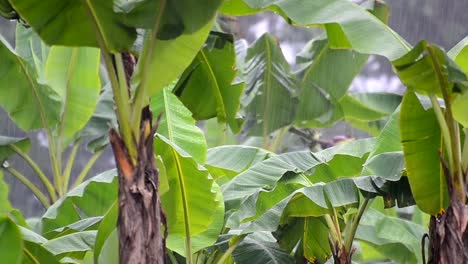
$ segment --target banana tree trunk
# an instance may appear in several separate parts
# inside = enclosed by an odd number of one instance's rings
[[[132,159],[124,142],[116,130],[111,129],[109,137],[113,150],[118,171],[119,183],[118,199],[119,203],[118,229],[119,237],[119,259],[121,264],[159,264],[166,263],[166,254],[165,239],[167,235],[167,228],[164,214],[161,205],[159,193],[159,174],[155,164],[153,142],[153,138],[159,122],[159,117],[156,124],[152,124],[152,114],[147,105],[142,111],[140,129],[140,134],[134,136],[138,138],[136,161]],[[130,88],[130,79],[133,73],[136,61],[130,53],[122,53],[127,85]]]
[[[466,203],[467,186],[465,186],[462,201],[456,194],[454,190],[454,185],[453,178],[443,157],[440,157],[447,185],[451,203],[450,204],[446,211],[436,217],[432,216],[430,221],[429,232],[430,241],[429,248],[429,259],[428,263],[433,264],[455,264],[468,263],[468,206]],[[467,178],[465,174],[463,178]]]
[[[142,264],[165,263],[165,240],[166,234],[164,234],[165,216],[162,210],[158,189],[158,171],[155,165],[153,146],[153,137],[157,126],[151,126],[152,115],[149,109],[145,108],[142,115],[142,121],[141,130],[135,166],[129,155],[123,141],[114,129],[110,130],[110,140],[113,150],[118,170],[119,178],[119,213],[118,222],[120,263],[125,264],[129,263]]]

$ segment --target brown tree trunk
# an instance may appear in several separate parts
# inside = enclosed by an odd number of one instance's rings
[[[440,158],[446,180],[449,196],[450,194],[450,205],[446,211],[436,217],[432,216],[431,219],[429,229],[429,237],[430,241],[429,248],[429,259],[428,263],[433,264],[463,264],[468,263],[468,206],[466,203],[466,190],[463,191],[463,195],[458,195],[454,189],[454,183],[453,178],[443,157],[440,153]],[[464,179],[467,175],[463,175]]]
[[[153,136],[157,126],[152,127],[151,123],[152,117],[150,110],[145,107],[142,117],[142,121],[140,137],[137,152],[137,156],[136,165],[134,166],[123,141],[115,130],[111,129],[110,134],[110,141],[113,149],[119,176],[119,215],[118,220],[119,242],[119,249],[120,263],[125,264],[131,263],[142,264],[165,263],[165,240],[166,234],[163,233],[165,225],[165,217],[162,211],[158,189],[158,171],[155,165],[153,149]]]
[[[152,114],[148,106],[142,110],[140,129],[140,135],[135,135],[138,139],[137,154],[136,161],[129,156],[127,147],[122,139],[114,129],[110,129],[110,142],[112,146],[119,176],[119,211],[118,222],[119,244],[119,257],[121,264],[159,264],[166,263],[166,254],[165,239],[167,235],[167,228],[164,214],[162,210],[158,189],[159,185],[159,174],[155,164],[153,146],[153,136],[159,123],[159,119],[153,127],[152,122]],[[130,87],[130,79],[133,73],[136,62],[135,58],[129,53],[123,53],[122,55],[127,86]]]
[[[355,248],[352,248],[349,252],[344,245],[340,245],[339,243],[334,243],[330,238],[329,242],[331,247],[333,259],[335,264],[351,264],[352,262],[352,257],[355,251]]]
[[[468,232],[467,228],[468,220],[468,206],[455,200],[448,208],[445,214],[438,217],[431,216],[429,231],[430,233],[430,248],[429,263],[434,264],[461,264],[468,263]]]

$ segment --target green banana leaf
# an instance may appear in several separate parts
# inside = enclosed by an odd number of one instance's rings
[[[299,26],[324,26],[327,31],[328,38],[333,48],[350,48],[363,54],[377,54],[386,57],[392,61],[404,55],[409,49],[409,44],[383,22],[366,10],[365,8],[347,0],[332,0],[328,1],[316,0],[287,0],[281,1],[247,0],[243,1],[248,5],[240,4],[241,0],[230,0],[221,10],[227,14],[236,15],[246,15],[261,11],[272,10],[286,17]],[[346,9],[346,15],[342,14]]]
[[[295,263],[294,259],[291,255],[280,248],[277,243],[271,241],[267,241],[253,238],[248,236],[244,239],[234,251],[232,255],[236,263],[243,263],[262,264],[267,263],[271,264],[275,263],[290,264]]]
[[[160,29],[158,35],[158,39],[165,39],[178,37],[182,33],[193,33],[197,31],[215,17],[217,10],[223,1],[221,0],[182,0],[178,1],[165,1],[165,7],[161,21]],[[160,10],[162,0],[145,0],[143,1],[135,1],[127,3],[121,8],[125,10],[125,22],[138,28],[152,29],[157,21],[156,15]]]
[[[400,218],[387,216],[374,209],[370,208],[367,209],[362,218],[356,233],[356,239],[366,242],[374,249],[386,257],[383,259],[390,259],[398,263],[422,263],[421,248],[421,239],[426,232],[426,229],[419,225]]]
[[[9,188],[8,184],[5,183],[3,179],[3,170],[0,170],[0,216],[4,216],[11,212],[13,209],[13,208],[8,198],[9,192]]]
[[[78,259],[84,258],[85,253],[93,250],[97,231],[95,230],[88,231],[84,231],[58,237],[58,238],[51,239],[46,242],[42,244],[44,248],[60,258],[67,257]]]
[[[118,127],[116,115],[114,109],[114,101],[112,91],[109,82],[102,90],[93,114],[92,116],[86,125],[80,132],[80,137],[89,137],[92,139],[87,146],[90,151],[94,153],[109,144],[108,136],[109,128],[112,127]]]
[[[2,257],[2,262],[9,263],[21,263],[22,258],[22,254],[24,245],[22,240],[21,233],[18,227],[12,220],[5,216],[0,216],[0,254]]]
[[[19,14],[23,20],[27,22],[40,36],[48,45],[77,46],[88,46],[99,47],[96,35],[98,30],[106,47],[112,51],[122,51],[130,48],[136,37],[136,30],[133,28],[124,24],[123,15],[115,12],[118,7],[115,8],[116,2],[109,0],[75,1],[67,0],[63,1],[59,0],[47,0],[38,4],[25,0],[13,0],[9,2]]]
[[[25,153],[28,152],[31,146],[31,142],[29,138],[17,138],[2,136],[0,136],[0,162],[2,163],[7,160],[7,158],[15,154],[15,153],[11,147],[11,144],[15,146]]]
[[[91,117],[96,107],[101,87],[99,75],[100,55],[99,49],[93,48],[71,48],[55,46],[50,49],[45,68],[45,74],[47,82],[50,86],[60,97],[63,104],[58,128],[56,129],[56,133],[63,142],[67,145],[75,135],[79,131],[83,128]]]
[[[439,125],[435,115],[433,109],[425,110],[414,93],[409,92],[404,95],[400,116],[400,128],[401,140],[403,147],[407,173],[412,192],[416,202],[420,209],[426,213],[434,215],[447,205],[447,191],[445,185],[445,180],[441,172],[441,168],[439,156],[439,151],[441,147],[441,138]]]
[[[298,125],[303,126],[310,120],[318,119],[322,124],[332,117],[332,110],[331,105],[339,101],[345,94],[355,76],[360,73],[368,58],[368,55],[363,55],[350,50],[342,50],[332,49],[330,44],[327,39],[319,39],[310,41],[297,56],[296,60],[300,69],[296,74],[300,82],[299,104],[295,122]]]
[[[40,38],[37,33],[34,32],[32,28],[29,28],[18,22],[16,26],[15,39],[15,52],[21,57],[27,61],[29,65],[34,66],[36,72],[40,80],[45,80],[45,66],[48,54],[50,49]]]
[[[229,146],[221,146],[208,149],[207,156],[207,160],[205,166],[213,177],[217,179],[225,176],[229,178],[232,178],[242,172],[256,164],[275,155],[275,154],[259,148],[240,145],[231,145]]]
[[[246,93],[242,101],[245,109],[248,122],[246,124],[247,127],[252,126],[248,132],[252,135],[260,135],[265,137],[276,130],[291,123],[295,114],[295,108],[298,101],[297,96],[297,85],[295,80],[290,73],[290,67],[285,59],[277,42],[271,35],[266,34],[261,37],[248,49],[245,62]]]
[[[199,234],[192,236],[191,240],[192,252],[196,252],[209,247],[215,244],[222,229],[224,224],[224,202],[222,198],[222,193],[219,186],[215,182],[213,186],[213,191],[216,192],[216,210],[213,216],[213,220],[212,222],[205,231]],[[166,242],[167,247],[176,252],[184,256],[186,251],[185,246],[185,236],[180,234],[170,234]]]
[[[425,41],[421,41],[409,52],[404,56],[393,62],[393,64],[400,79],[411,91],[426,95],[437,95],[441,97],[442,93],[441,89],[446,89],[450,97],[454,93],[460,93],[468,90],[468,79],[465,74],[449,56],[440,48]],[[441,87],[441,77],[447,82],[447,87]]]
[[[231,129],[234,133],[238,133],[242,124],[242,120],[237,115],[240,104],[240,100],[244,87],[243,83],[237,83],[233,84],[234,79],[237,74],[237,70],[235,69],[236,57],[232,35],[218,33],[210,36],[209,40],[212,44],[202,49],[182,75],[173,91],[193,114],[194,118],[198,120],[203,120],[217,117],[219,123],[228,123]]]
[[[95,263],[111,263],[109,262],[101,262],[109,257],[104,256],[106,251],[106,247],[112,247],[114,253],[118,251],[118,239],[114,239],[112,234],[117,234],[117,227],[116,229],[117,224],[118,214],[118,204],[117,199],[114,203],[110,208],[105,214],[97,231],[93,254]],[[100,256],[102,252],[103,256]],[[117,253],[112,255],[118,255]]]
[[[167,178],[169,185],[169,190],[161,196],[162,205],[167,217],[167,222],[169,234],[168,241],[179,241],[178,237],[184,238],[185,242],[181,246],[179,242],[175,244],[173,250],[184,256],[196,249],[192,240],[194,236],[199,235],[208,230],[219,214],[216,190],[213,187],[213,180],[209,175],[207,170],[199,165],[189,154],[163,136],[159,134],[155,141],[155,152],[161,156],[165,166],[166,175],[160,176]],[[190,251],[187,249],[190,245]]]
[[[466,73],[464,74],[468,73],[468,36],[464,38],[451,49],[447,54],[452,60],[454,60],[457,65]]]
[[[117,174],[115,170],[109,170],[93,177],[89,179],[70,191],[64,196],[50,207],[48,209],[41,218],[42,228],[41,232],[47,239],[56,234],[56,229],[65,227],[84,219],[91,217],[98,217],[104,215],[114,203],[117,196]]]
[[[165,137],[188,153],[194,159],[201,164],[205,164],[207,147],[205,138],[202,131],[196,126],[195,121],[192,117],[192,113],[183,105],[177,97],[166,88],[153,98],[152,98],[150,107],[153,112],[155,117],[160,114],[162,114],[160,124],[157,132]],[[155,152],[158,156],[161,153]]]
[[[48,86],[40,82],[37,78],[38,77],[32,65],[29,65],[26,60],[18,56],[4,39],[0,37],[0,57],[2,57],[2,62],[0,65],[0,77],[2,81],[0,85],[0,106],[6,110],[14,122],[22,129],[27,131],[40,128],[51,128],[58,122],[61,108],[61,103],[58,94]]]
[[[155,51],[150,59],[149,73],[150,71],[151,73],[148,77],[148,93],[147,95],[151,97],[157,95],[159,91],[170,84],[179,77],[190,64],[197,54],[207,38],[213,24],[212,20],[194,33],[185,33],[174,39],[164,40],[157,39],[155,43]],[[143,65],[139,62],[137,69],[132,77],[132,83],[140,83],[142,71],[146,70]]]

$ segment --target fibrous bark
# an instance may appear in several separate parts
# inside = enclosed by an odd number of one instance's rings
[[[119,213],[118,222],[120,263],[125,264],[129,263],[142,264],[165,263],[165,217],[162,211],[160,199],[158,192],[158,171],[155,165],[153,149],[153,136],[156,130],[157,125],[153,127],[151,123],[152,117],[150,110],[145,108],[142,115],[141,131],[139,137],[136,163],[132,160],[123,141],[113,128],[110,132],[110,141],[113,149],[119,176]]]
[[[446,211],[437,216],[432,216],[430,221],[429,232],[430,241],[429,248],[429,259],[428,263],[433,264],[461,264],[468,263],[468,206],[466,203],[466,187],[462,198],[455,193],[453,178],[443,157],[440,155],[442,166],[446,180],[448,190],[450,197],[450,204]]]

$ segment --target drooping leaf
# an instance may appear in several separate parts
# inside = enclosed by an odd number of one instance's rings
[[[174,89],[174,93],[179,96],[180,100],[190,109],[195,119],[208,119],[216,116],[219,123],[228,123],[232,131],[235,133],[239,132],[242,120],[236,116],[239,110],[240,100],[244,87],[243,83],[238,83],[232,84],[237,73],[235,66],[236,60],[232,36],[216,35],[211,36],[213,44],[202,49],[195,58],[179,80],[177,85]]]
[[[149,80],[148,96],[152,97],[158,94],[158,92],[175,80],[190,64],[199,51],[206,39],[212,27],[213,20],[192,34],[186,33],[174,39],[166,40],[156,40],[155,47],[156,52],[153,53],[150,64],[150,70],[151,74],[148,76]],[[137,70],[132,78],[132,82],[139,82],[141,78],[141,71],[144,70],[139,64]]]
[[[93,230],[91,231],[87,231],[79,232],[63,236],[53,239],[49,240],[42,245],[54,255],[60,255],[61,257],[70,256],[75,258],[82,259],[87,251],[93,250],[97,231]]]
[[[233,11],[232,14],[239,15],[246,15],[251,14],[255,11],[273,10],[290,19],[297,24],[301,26],[307,26],[324,25],[333,48],[350,48],[364,54],[376,54],[384,56],[390,60],[394,60],[404,55],[409,49],[409,45],[389,27],[377,17],[368,12],[365,8],[347,0],[333,0],[329,1],[315,0],[292,0],[276,1],[252,0],[245,0],[246,6],[241,6],[238,1],[230,0],[236,2],[230,10],[226,7],[222,10],[226,12]],[[346,9],[346,15],[342,14]]]
[[[438,47],[425,41],[420,41],[412,50],[402,57],[392,63],[393,64],[400,79],[411,91],[426,95],[438,95],[441,97],[442,89],[446,89],[446,93],[450,95],[454,92],[464,91],[468,90],[468,79],[465,74],[448,56],[444,51]],[[448,87],[442,87],[440,82],[446,82]]]
[[[225,176],[231,178],[244,171],[257,163],[267,159],[274,154],[262,149],[253,147],[238,145],[233,145],[231,146],[221,146],[209,149],[207,155],[207,161],[205,165],[210,172],[211,175],[215,178],[219,178]]]
[[[23,227],[20,227],[20,229],[24,243],[24,248],[23,263],[31,264],[40,263],[47,263],[56,264],[60,263],[59,261],[59,257],[54,256],[53,254],[42,246],[42,244],[48,241],[47,239],[38,234],[33,231]]]
[[[52,264],[60,264],[60,257],[54,256],[51,252],[46,249],[40,244],[34,243],[35,242],[24,241],[24,247],[23,264],[49,263]]]
[[[324,263],[331,255],[331,251],[329,243],[328,244],[329,231],[327,226],[322,219],[318,218],[308,217],[304,219],[303,236],[303,242],[302,240],[303,247],[304,257],[311,262],[318,261],[318,263]]]
[[[165,194],[161,196],[162,205],[167,216],[167,220],[169,236],[183,237],[189,241],[195,236],[201,234],[207,230],[214,220],[217,206],[216,199],[216,193],[212,191],[213,180],[209,175],[207,170],[199,165],[189,154],[163,136],[159,134],[155,141],[155,152],[161,156],[166,169],[166,177],[169,183],[169,189]],[[172,250],[180,250],[181,246],[179,245]],[[178,252],[180,254],[185,256],[186,251]]]
[[[356,237],[358,240],[367,242],[375,249],[386,257],[400,263],[421,263],[421,238],[427,231],[421,226],[400,218],[392,217],[387,216],[371,208],[364,213],[357,230]]]
[[[181,33],[194,33],[211,21],[214,17],[218,8],[223,1],[219,0],[210,1],[210,0],[182,0],[178,1],[165,1],[165,8],[162,13],[160,29],[158,36],[159,39],[166,39],[178,37]],[[160,12],[162,0],[145,0],[143,1],[136,1],[127,3],[123,8],[126,12],[126,23],[136,27],[150,29],[154,28],[157,18],[156,14]]]
[[[420,209],[429,214],[435,215],[440,209],[445,207],[447,201],[444,199],[446,192],[445,179],[441,177],[441,168],[439,156],[439,151],[441,144],[440,128],[435,115],[433,109],[424,110],[415,94],[410,92],[405,94],[401,108],[400,119],[400,125],[401,141],[403,145],[404,155],[409,182],[416,202]]]
[[[95,109],[98,99],[101,86],[99,76],[100,54],[99,49],[93,48],[71,48],[55,46],[50,49],[47,60],[45,72],[47,82],[50,86],[60,97],[63,103],[59,127],[56,132],[61,139],[65,142],[69,142],[76,133],[83,128],[91,117]]]
[[[299,173],[305,173],[310,171],[320,164],[328,162],[334,158],[336,154],[361,157],[372,150],[374,139],[363,139],[365,140],[354,141],[321,151],[317,153],[312,153],[307,151],[287,153],[275,156],[256,164],[234,178],[228,183],[223,186],[224,198],[226,202],[242,199],[255,193],[262,188],[268,190],[274,189],[277,185],[279,180],[288,172]]]
[[[61,107],[61,103],[57,93],[48,86],[42,83],[37,80],[37,75],[32,66],[28,64],[26,60],[16,55],[13,50],[3,38],[0,38],[0,56],[2,59],[0,66],[0,77],[2,81],[0,85],[0,105],[5,109],[16,124],[23,130],[31,130],[46,127],[51,127],[55,125],[59,119]]]
[[[190,154],[192,158],[201,164],[204,164],[206,157],[206,141],[202,131],[197,127],[190,111],[181,103],[177,97],[166,88],[151,100],[151,108],[155,116],[162,114],[161,121],[158,129],[158,133],[164,136],[179,147]]]
[[[240,244],[233,252],[233,256],[237,264],[238,263],[267,264],[276,264],[283,263],[285,264],[294,263],[294,258],[286,252],[279,247],[277,243],[273,242],[254,239],[247,237]]]
[[[296,119],[296,123],[300,125],[310,120],[318,119],[323,123],[331,118],[332,104],[336,104],[345,94],[355,76],[360,72],[367,61],[368,55],[363,55],[351,50],[344,50],[332,49],[328,40],[324,39],[310,41],[297,56],[296,60],[300,69],[296,74],[300,80],[300,87],[299,102]]]
[[[297,86],[294,78],[290,73],[290,67],[283,55],[277,42],[270,34],[265,34],[252,45],[247,52],[245,69],[246,81],[246,94],[243,103],[245,106],[247,118],[253,127],[249,130],[251,135],[261,135],[265,137],[276,130],[291,123],[295,114],[295,107],[297,103]]]
[[[113,51],[121,51],[130,48],[136,37],[136,30],[124,24],[122,15],[115,12],[114,1],[110,0],[72,1],[50,0],[44,1],[39,4],[24,0],[14,0],[10,2],[23,19],[35,30],[48,45],[79,46],[88,46],[99,47],[96,32],[102,35],[102,40],[107,48]]]
[[[16,153],[14,151],[11,147],[12,144],[24,152],[28,152],[30,148],[31,144],[29,138],[16,138],[10,137],[0,136],[0,162],[2,163],[10,156]]]
[[[0,254],[2,257],[2,262],[9,263],[21,263],[22,258],[23,244],[20,231],[17,225],[9,218],[4,216],[0,216]]]
[[[45,234],[58,228],[64,227],[86,218],[96,216],[102,216],[107,212],[114,202],[117,195],[117,175],[115,170],[109,170],[91,178],[81,184],[69,192],[49,208],[42,217],[42,234]]]

